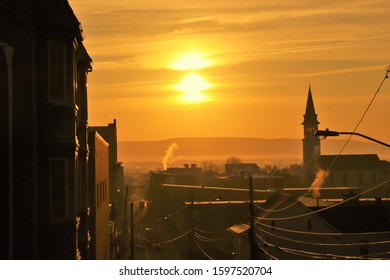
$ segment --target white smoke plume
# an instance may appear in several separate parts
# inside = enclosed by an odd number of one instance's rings
[[[322,186],[327,176],[328,176],[328,172],[324,170],[320,169],[319,169],[316,174],[315,178],[309,189],[312,193],[313,197],[314,198],[318,199],[320,196],[320,189]]]
[[[164,157],[163,158],[162,162],[163,166],[163,170],[167,170],[168,166],[168,164],[172,163],[176,158],[174,155],[175,151],[179,150],[179,146],[175,143],[172,143],[168,148]]]

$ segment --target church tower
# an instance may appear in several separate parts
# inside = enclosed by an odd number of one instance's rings
[[[317,169],[317,162],[319,158],[320,154],[320,141],[315,135],[315,133],[318,129],[318,124],[317,115],[315,111],[310,84],[309,86],[308,95],[305,114],[304,115],[304,120],[302,124],[304,127],[304,138],[302,139],[303,143],[303,167],[304,171],[303,178],[303,184],[310,184],[313,180],[315,176]]]

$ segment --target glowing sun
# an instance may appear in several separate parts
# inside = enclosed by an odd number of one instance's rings
[[[211,66],[211,62],[207,60],[199,53],[185,53],[180,56],[175,62],[170,65],[171,68],[178,71],[193,71],[187,75],[174,87],[183,93],[180,97],[182,102],[190,104],[194,103],[198,103],[207,101],[210,98],[202,92],[212,87],[202,76],[194,72],[195,70],[199,70],[203,68]]]
[[[184,93],[181,97],[182,101],[186,102],[187,103],[197,103],[206,101],[209,97],[203,94],[202,95],[202,91],[209,89],[211,86],[210,84],[206,82],[204,78],[199,75],[195,73],[190,73],[184,77],[180,83],[176,85],[176,89],[183,92]]]
[[[207,67],[211,66],[211,62],[210,61],[205,59],[200,53],[187,53],[180,56],[172,65],[171,63],[171,68],[179,71],[188,70],[198,70]]]

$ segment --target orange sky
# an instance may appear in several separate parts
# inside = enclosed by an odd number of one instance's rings
[[[89,125],[104,125],[117,118],[119,140],[156,140],[175,137],[206,136],[230,136],[272,138],[302,138],[302,125],[308,88],[310,82],[320,127],[343,131],[352,131],[385,75],[385,67],[390,64],[390,39],[389,24],[390,4],[389,0],[325,1],[311,1],[307,0],[287,1],[276,0],[268,1],[247,0],[239,1],[216,0],[212,1],[142,0],[127,1],[123,0],[100,1],[94,0],[68,0],[83,27],[86,47],[94,62],[94,69],[89,78]],[[390,115],[390,80],[388,78],[358,131],[386,142],[390,142],[390,128],[388,122]],[[195,72],[191,79],[186,76]]]

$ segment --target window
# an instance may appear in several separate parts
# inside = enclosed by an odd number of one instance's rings
[[[308,230],[311,230],[312,228],[312,222],[310,218],[307,222],[307,226]]]
[[[271,229],[274,230],[275,230],[275,226],[276,226],[275,220],[271,220]]]
[[[68,176],[67,159],[63,158],[51,158],[50,162],[50,215],[52,220],[62,220],[67,218],[68,214]]]
[[[66,49],[65,42],[51,40],[48,43],[48,59],[49,97],[50,102],[57,103],[66,103]]]

